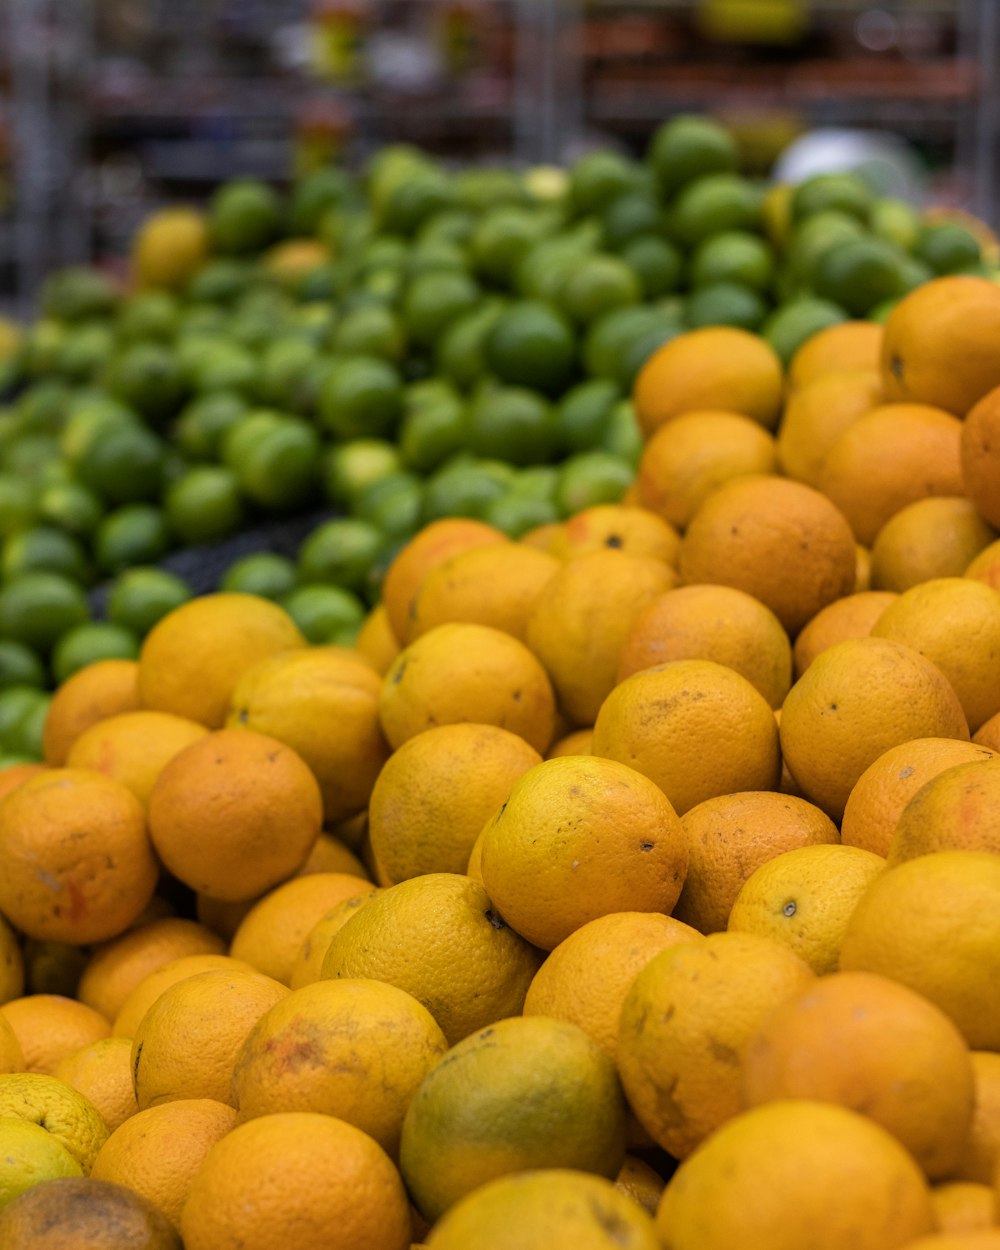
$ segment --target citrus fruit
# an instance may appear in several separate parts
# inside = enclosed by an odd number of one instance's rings
[[[995,1052],[973,1051],[971,1055],[975,1081],[973,1117],[969,1135],[955,1174],[957,1178],[987,1184],[992,1182],[1000,1155],[1000,1060]]]
[[[961,467],[965,492],[983,518],[993,526],[1000,526],[1000,504],[996,503],[1000,480],[1000,458],[996,446],[996,433],[1000,426],[1000,394],[991,390],[980,399],[968,413],[962,427],[961,444]]]
[[[239,969],[243,971],[251,971],[250,966],[227,955],[207,953],[179,956],[147,974],[125,998],[113,1022],[113,1035],[131,1040],[145,1012],[167,988],[190,976],[206,971]]]
[[[89,619],[86,595],[77,583],[61,574],[44,571],[24,573],[8,581],[0,590],[0,632],[7,638],[27,645],[43,653],[48,652],[65,632]]]
[[[576,345],[572,328],[562,316],[548,305],[539,301],[520,301],[512,304],[500,312],[488,333],[485,342],[485,358],[491,370],[508,385],[528,387],[548,395],[558,395],[572,378],[576,360]]]
[[[30,1191],[40,1183],[62,1177],[79,1177],[83,1174],[80,1165],[57,1137],[37,1124],[5,1113],[0,1118],[0,1137],[6,1165],[0,1188],[0,1213],[18,1196]]]
[[[834,601],[819,611],[797,635],[793,649],[793,657],[796,677],[801,676],[820,653],[832,645],[850,638],[868,637],[876,622],[896,596],[892,591],[859,590]]]
[[[54,994],[32,993],[23,997],[9,1000],[0,1007],[0,1012],[15,1034],[25,1061],[25,1071],[52,1074],[61,1060],[81,1047],[108,1036],[110,1031],[108,1021],[92,1008],[71,998]]]
[[[53,1075],[81,1094],[98,1110],[110,1133],[138,1110],[132,1083],[131,1066],[131,1041],[122,1037],[105,1037],[67,1055],[57,1064]]]
[[[966,762],[955,763],[923,783],[902,809],[889,845],[887,860],[891,866],[923,855],[946,850],[1000,851],[1000,823],[997,819],[997,796],[1000,791],[1000,756],[982,756],[984,748],[975,747],[981,758],[969,757]]]
[[[12,1118],[40,1127],[65,1149],[83,1174],[89,1175],[96,1156],[108,1135],[108,1131],[97,1109],[77,1091],[50,1075],[26,1072],[0,1076],[0,1120]],[[78,1174],[67,1171],[63,1175]]]
[[[977,555],[991,544],[995,532],[983,519],[969,500],[959,496],[930,496],[903,507],[881,527],[872,545],[872,583],[875,588],[902,592],[922,582],[962,576]]]

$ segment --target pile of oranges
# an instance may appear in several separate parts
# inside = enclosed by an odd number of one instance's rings
[[[640,373],[633,401],[648,442],[631,495],[512,540],[478,520],[436,520],[399,551],[355,648],[309,647],[281,607],[245,594],[215,594],[182,605],[153,628],[138,659],[93,663],[57,690],[45,730],[45,763],[8,769],[0,788],[0,1247],[123,1250],[549,1250],[998,1250],[1000,1224],[1000,288],[977,278],[945,278],[918,289],[881,326],[848,322],[815,335],[783,371],[769,346],[739,329],[696,330],[661,347]]]

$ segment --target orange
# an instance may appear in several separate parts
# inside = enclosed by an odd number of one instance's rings
[[[734,901],[748,878],[762,864],[793,848],[837,842],[837,828],[822,811],[802,798],[768,791],[730,793],[705,800],[689,809],[681,819],[689,856],[688,871],[674,914],[704,934],[724,930]]]
[[[902,643],[919,652],[939,668],[952,685],[960,701],[971,732],[1000,710],[1000,592],[971,578],[953,577],[937,579],[912,587],[887,608],[873,627],[872,635]]]
[[[879,370],[883,335],[883,327],[872,321],[845,321],[828,327],[809,337],[795,353],[789,363],[787,380],[790,389],[797,389],[825,375],[863,369]]]
[[[419,1085],[448,1049],[445,1037],[427,1009],[408,993],[384,982],[363,979],[323,980],[292,992],[263,1015],[242,1045],[233,1070],[233,1094],[240,1121],[280,1112],[311,1111],[337,1116],[372,1136],[390,1156],[396,1158],[405,1112]]]
[[[555,556],[518,543],[498,543],[461,551],[429,571],[412,602],[405,642],[412,641],[436,626],[452,622],[478,623],[506,632],[523,641],[528,618],[542,590],[561,566]]]
[[[547,753],[546,758],[553,758],[566,755],[581,755],[592,754],[593,727],[588,727],[573,731],[558,739],[554,742]]]
[[[303,942],[314,925],[333,907],[348,898],[366,896],[371,890],[371,882],[364,878],[341,873],[317,873],[293,879],[278,886],[256,902],[237,928],[230,947],[230,956],[245,962],[268,977],[287,985]]]
[[[354,914],[357,909],[363,906],[378,893],[377,888],[373,888],[368,893],[347,898],[329,910],[308,932],[300,947],[289,980],[290,989],[298,989],[320,980],[323,962],[332,937]]]
[[[613,1062],[584,1032],[569,1022],[536,1016],[505,1019],[459,1042],[432,1068],[415,1093],[404,1118],[400,1152],[400,1171],[420,1213],[433,1222],[465,1195],[500,1176],[542,1167],[569,1168],[614,1178],[625,1156],[625,1104]]]
[[[991,1185],[1000,1164],[1000,1052],[974,1050],[971,1056],[975,1083],[972,1125],[955,1176],[959,1179]]]
[[[617,761],[589,756],[568,756],[543,762],[523,774],[482,832],[481,869],[485,890],[507,923],[534,945],[550,951],[584,923],[616,910],[670,912],[679,895],[688,863],[680,820],[660,789],[643,775]]]
[[[52,1075],[61,1060],[81,1048],[110,1034],[110,1023],[95,1010],[71,998],[52,994],[34,994],[12,1000],[0,1006],[0,1012],[12,1029],[20,1046],[27,1071]]]
[[[400,650],[400,644],[392,630],[384,602],[379,602],[368,614],[362,624],[355,641],[355,648],[375,669],[381,676],[386,672]]]
[[[249,965],[223,954],[201,954],[177,957],[146,976],[132,991],[124,1001],[113,1023],[113,1035],[131,1039],[146,1011],[166,989],[180,981],[201,972],[219,970],[226,971],[237,969],[244,971],[252,971]]]
[[[832,445],[823,460],[816,485],[845,515],[859,543],[871,545],[883,526],[905,506],[925,497],[961,495],[963,488],[959,461],[960,419],[942,409],[919,403],[879,405],[852,423]]]
[[[318,646],[271,655],[246,670],[233,690],[226,724],[229,729],[244,728],[274,738],[291,748],[309,768],[320,785],[325,821],[335,821],[354,815],[366,807],[375,778],[390,752],[379,723],[379,695],[382,679],[366,659],[353,650],[334,646]]]
[[[522,738],[496,726],[468,723],[436,726],[407,740],[388,760],[375,783],[369,809],[369,826],[372,849],[391,883],[430,872],[464,873],[475,838],[498,807],[506,800],[515,781],[541,760],[539,753]]]
[[[582,1029],[615,1061],[618,1049],[618,1020],[622,1003],[636,976],[656,954],[676,944],[700,940],[700,935],[688,925],[659,912],[611,912],[583,924],[559,943],[547,956],[530,984],[523,1008],[524,1016],[541,1015],[567,1021]]]
[[[551,554],[565,560],[600,550],[611,549],[634,555],[654,557],[671,566],[675,566],[679,549],[680,537],[675,528],[647,507],[622,504],[597,505],[583,510],[568,518],[554,536],[550,549]]]
[[[24,960],[18,936],[8,922],[0,914],[0,1004],[23,995],[25,982],[25,973]]]
[[[113,1132],[127,1119],[138,1111],[131,1075],[131,1041],[123,1037],[106,1037],[89,1044],[66,1056],[56,1065],[53,1075],[82,1094],[100,1113],[109,1131]]]
[[[683,530],[706,497],[726,481],[747,474],[774,473],[777,461],[774,438],[756,422],[739,414],[721,411],[697,411],[680,414],[653,434],[642,453],[636,479],[638,501],[667,522]]]
[[[163,768],[180,750],[203,737],[208,731],[200,724],[169,713],[139,710],[106,718],[89,727],[72,744],[66,759],[66,767],[93,770],[114,778],[127,786],[145,806],[156,780]]]
[[[43,733],[43,755],[46,763],[55,768],[65,765],[70,747],[79,735],[92,724],[115,715],[136,710],[139,706],[137,661],[122,659],[100,660],[79,670],[64,682],[55,693],[49,706]]]
[[[395,1166],[377,1143],[364,1132],[335,1117],[305,1112],[292,1112],[265,1116],[238,1126],[211,1149],[190,1188],[180,1224],[186,1250],[275,1250],[292,1245],[299,1250],[408,1250],[411,1226],[406,1194]]]
[[[548,552],[563,530],[563,522],[552,522],[535,527],[520,536],[518,541],[523,545]],[[628,490],[621,502],[633,507],[637,501],[628,499]]]
[[[1000,539],[991,543],[980,552],[969,564],[964,572],[964,576],[984,582],[996,589],[1000,590]]]
[[[294,750],[272,737],[244,729],[215,730],[179,753],[160,773],[149,802],[149,834],[166,868],[191,888],[224,900],[252,899],[294,872],[308,855],[321,829],[322,800],[317,780]]]
[[[417,734],[437,724],[473,722],[497,725],[523,737],[538,752],[544,751],[553,736],[555,709],[552,686],[541,663],[523,643],[502,631],[476,624],[454,623],[437,626],[402,650],[384,678],[380,699],[382,729],[394,750]]]
[[[877,589],[901,592],[930,579],[962,576],[978,554],[988,547],[995,537],[995,532],[981,517],[968,499],[955,496],[934,496],[919,500],[901,509],[883,525],[872,546],[872,584]]]
[[[0,1015],[0,1074],[25,1071],[25,1060],[21,1046],[13,1029],[1,1012]]]
[[[654,957],[636,977],[623,1003],[619,1024],[618,1066],[628,1100],[640,1122],[658,1144],[677,1158],[683,1158],[742,1108],[741,1065],[746,1045],[768,1015],[780,1002],[798,995],[814,979],[809,968],[786,948],[769,939],[748,934],[718,933],[698,942],[673,946]]]
[[[800,678],[818,654],[835,644],[852,638],[866,638],[884,611],[898,596],[893,592],[866,590],[850,594],[827,605],[813,617],[797,636],[793,649],[795,676]]]
[[[817,975],[825,975],[837,969],[845,928],[861,895],[886,866],[882,857],[860,848],[831,844],[801,847],[781,853],[758,867],[747,879],[733,903],[728,920],[728,931],[758,934],[781,942],[807,963]]]
[[[412,603],[424,579],[432,568],[461,551],[483,545],[508,542],[507,536],[494,527],[473,519],[456,517],[437,520],[424,527],[397,552],[385,575],[382,586],[382,600],[392,632],[400,643],[406,638]]]
[[[764,340],[742,329],[720,326],[697,329],[680,335],[660,346],[646,361],[635,380],[632,399],[641,431],[647,438],[668,421],[694,410],[719,409],[744,415],[773,430],[779,416],[783,387],[782,365],[777,355]]]
[[[871,590],[871,550],[859,543],[856,546],[856,567],[854,589],[855,593]]]
[[[617,675],[619,681],[640,670],[678,659],[708,659],[733,669],[747,679],[774,708],[780,706],[792,682],[792,653],[789,638],[774,613],[751,595],[729,586],[693,585],[668,590],[648,604],[635,619],[621,651]]]
[[[1000,1229],[993,1228],[933,1234],[906,1243],[902,1250],[1000,1250]]]
[[[652,1221],[619,1186],[602,1177],[567,1169],[548,1168],[507,1175],[477,1188],[453,1206],[432,1229],[427,1239],[427,1250],[549,1250],[556,1246],[573,1246],[581,1250],[658,1250],[659,1244]]]
[[[37,1183],[4,1208],[0,1218],[0,1245],[27,1250],[90,1250],[98,1246],[105,1250],[182,1250],[179,1237],[164,1215],[138,1195],[122,1186],[80,1177],[59,1177]]]
[[[140,982],[153,971],[182,956],[225,952],[225,944],[205,927],[190,920],[172,916],[153,920],[137,926],[93,951],[84,969],[77,987],[77,998],[101,1013],[108,1021],[114,1021],[126,999]]]
[[[109,1136],[94,1162],[93,1178],[123,1185],[151,1202],[178,1228],[189,1189],[211,1147],[236,1126],[236,1112],[232,1107],[209,1099],[176,1100],[140,1111],[125,1122]]]
[[[878,372],[865,370],[825,374],[803,385],[788,396],[777,434],[777,458],[782,472],[793,479],[818,488],[826,456],[842,434],[880,402],[881,386]]]
[[[989,749],[956,738],[918,738],[904,742],[884,752],[862,773],[847,799],[841,826],[841,842],[886,856],[900,817],[910,801],[926,782],[959,764],[990,759],[993,754]]]
[[[1000,853],[1000,757],[994,756],[956,764],[933,776],[916,791],[901,812],[888,851],[888,863],[892,865],[934,852],[948,850],[970,850]]]
[[[0,878],[0,910],[25,936],[81,944],[106,940],[124,931],[141,913],[154,893],[159,870],[147,832],[143,807],[130,790],[116,780],[84,770],[50,769],[23,783],[0,804],[0,858],[5,866]]]
[[[662,1246],[677,1250],[793,1250],[806,1246],[811,1250],[890,1250],[932,1229],[932,1209],[927,1184],[915,1161],[888,1132],[870,1120],[846,1108],[805,1099],[774,1102],[745,1112],[722,1127],[704,1147],[681,1165],[668,1184],[655,1219]]]
[[[30,778],[46,771],[48,765],[41,763],[22,763],[7,766],[0,771],[0,799],[4,798],[9,793]]]
[[[276,981],[257,973],[236,970],[200,972],[166,989],[146,1011],[134,1033],[132,1048],[132,1071],[137,1102],[141,1110],[178,1099],[207,1098],[230,1103],[233,1065],[245,1038],[262,1015],[290,992]]]
[[[1000,362],[994,347],[1000,332],[1000,288],[990,280],[972,276],[951,276],[936,279],[919,287],[898,303],[885,323],[881,358],[883,383],[887,400],[936,405],[961,417],[1000,382]]]
[[[646,1163],[634,1155],[626,1154],[625,1160],[615,1180],[615,1186],[619,1191],[628,1195],[651,1216],[655,1216],[665,1185],[663,1178]]]
[[[480,884],[456,874],[426,874],[384,889],[357,911],[330,940],[321,970],[323,978],[368,978],[385,981],[408,992],[430,1010],[450,1044],[507,1016],[519,1014],[531,980],[540,962],[539,953],[507,925]]]
[[[788,768],[805,795],[836,820],[840,819],[851,791],[865,769],[889,748],[918,737],[950,737],[967,739],[968,729],[957,695],[938,668],[912,648],[885,638],[869,637],[842,641],[822,651],[793,686],[783,705],[781,723],[781,749]]]
[[[772,708],[742,675],[713,661],[694,659],[674,661],[637,672],[617,685],[602,705],[594,727],[593,753],[628,765],[652,780],[662,790],[680,816],[707,798],[738,791],[775,789],[780,775],[778,731]]]
[[[551,679],[562,711],[577,727],[593,724],[601,704],[614,685],[623,643],[639,613],[657,597],[677,584],[676,574],[662,562],[648,556],[635,556],[612,550],[601,550],[573,558],[550,580],[538,598],[527,625],[526,643],[542,662]]]
[[[1000,712],[982,724],[973,737],[972,741],[1000,753]]]
[[[889,979],[866,972],[843,972],[824,977],[799,996],[778,1006],[747,1045],[743,1067],[744,1092],[749,1106],[786,1099],[811,1099],[839,1104],[864,1115],[890,1132],[911,1153],[928,1177],[940,1180],[956,1168],[972,1122],[974,1076],[968,1046],[949,1018],[926,999]]]
[[[983,396],[967,414],[963,424],[960,447],[962,475],[966,494],[981,516],[993,526],[1000,527],[1000,386]]]
[[[140,703],[145,708],[174,713],[217,730],[224,722],[233,690],[243,673],[255,663],[274,653],[305,646],[305,640],[290,616],[276,603],[248,594],[216,593],[189,600],[163,617],[148,634],[140,650],[138,679]]]
[[[935,1226],[939,1232],[962,1233],[983,1229],[996,1229],[998,1209],[997,1193],[992,1186],[974,1182],[952,1181],[932,1186],[931,1196],[935,1219]]]
[[[216,899],[202,892],[196,892],[196,913],[198,921],[228,943],[232,938],[242,920],[256,901],[256,898],[232,901]]]
[[[994,991],[1000,976],[1000,857],[989,853],[958,850],[922,856],[888,868],[868,887],[850,918],[841,948],[841,969],[874,971],[910,987],[946,1011],[975,1050],[1000,1048],[1000,1003]]]
[[[742,589],[769,607],[792,637],[823,607],[854,589],[856,560],[854,538],[845,516],[825,496],[803,484],[776,477],[758,476],[733,480],[709,495],[688,526],[681,548],[680,569],[684,582],[712,582]]]

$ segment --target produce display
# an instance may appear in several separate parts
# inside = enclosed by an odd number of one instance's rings
[[[41,320],[3,347],[8,404],[0,429],[0,1152],[0,1250],[733,1250],[998,1250],[1000,1235],[1000,296],[993,236],[984,225],[878,198],[853,174],[770,188],[740,175],[733,138],[707,118],[679,118],[660,127],[643,162],[594,151],[565,171],[446,170],[411,149],[385,149],[358,178],[327,170],[280,196],[251,181],[222,187],[205,213],[175,210],[148,221],[136,240],[127,287],[84,269],[51,279]]]

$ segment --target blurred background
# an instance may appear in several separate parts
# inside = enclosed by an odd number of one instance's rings
[[[748,169],[795,179],[820,169],[868,166],[893,196],[966,208],[990,222],[996,221],[1000,5],[994,0],[624,0],[0,0],[0,304],[23,308],[50,269],[66,263],[122,257],[136,228],[154,208],[173,203],[202,203],[225,180],[249,174],[279,185],[336,160],[357,167],[384,142],[410,141],[457,165],[507,161],[522,167],[569,160],[596,146],[641,154],[657,122],[682,111],[710,111],[734,129]]]

